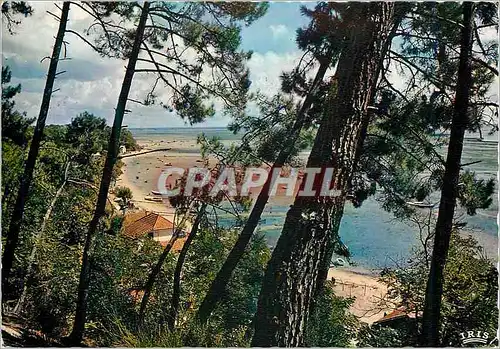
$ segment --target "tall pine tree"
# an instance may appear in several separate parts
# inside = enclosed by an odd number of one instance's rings
[[[51,100],[55,78],[57,73],[57,68],[63,44],[64,34],[65,34],[69,11],[69,1],[63,4],[57,33],[51,57],[39,113],[31,142],[27,160],[26,161],[18,193],[10,223],[2,259],[2,286],[4,291],[4,295],[8,294],[8,284],[14,260],[14,255],[19,239],[26,201],[28,198],[34,170],[39,151]]]
[[[470,2],[463,2],[463,11],[462,28],[460,50],[460,55],[456,93],[454,103],[454,110],[450,130],[450,137],[448,145],[448,151],[442,183],[441,196],[435,232],[429,276],[427,284],[423,317],[422,340],[422,345],[432,347],[439,346],[439,325],[441,301],[443,290],[443,273],[450,244],[455,208],[458,196],[459,184],[464,137],[468,124],[469,95],[472,85],[471,52],[473,41],[474,4]]]
[[[259,346],[303,346],[305,328],[314,298],[325,279],[330,260],[337,241],[338,230],[346,197],[346,190],[351,178],[355,165],[358,146],[368,114],[368,108],[373,100],[382,60],[390,45],[392,34],[402,18],[402,13],[396,11],[397,5],[388,3],[373,3],[369,4],[349,4],[342,18],[349,24],[337,69],[335,88],[331,89],[329,99],[306,167],[333,168],[332,180],[333,188],[340,191],[341,195],[337,197],[308,197],[298,196],[286,217],[282,232],[267,268],[259,299],[252,345]],[[320,190],[316,182],[315,190]]]

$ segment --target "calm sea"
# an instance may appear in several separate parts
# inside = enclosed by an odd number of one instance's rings
[[[343,242],[348,246],[352,256],[352,261],[364,269],[379,269],[390,266],[394,266],[403,262],[409,257],[412,249],[419,244],[418,232],[411,224],[395,219],[393,215],[383,210],[375,198],[370,198],[364,202],[360,208],[354,208],[351,204],[347,204],[340,228],[340,235]],[[468,167],[471,171],[475,171],[480,178],[496,178],[498,165],[498,144],[496,135],[486,136],[483,141],[479,141],[476,134],[469,134],[465,141],[462,163],[481,161]],[[494,202],[488,210],[480,210],[476,216],[468,216],[459,210],[461,220],[467,222],[466,229],[472,231],[475,237],[490,251],[496,251],[498,242],[497,233],[498,192],[494,194]],[[131,128],[130,130],[136,139],[157,139],[165,137],[171,139],[196,139],[199,134],[203,133],[208,137],[218,137],[224,141],[237,141],[241,137],[223,128],[149,128],[137,129]],[[263,215],[259,229],[266,234],[269,245],[273,246],[279,237],[280,229],[286,214],[288,207],[268,205]],[[219,222],[230,224],[232,219],[222,212],[218,216]],[[437,207],[433,213],[437,214]]]

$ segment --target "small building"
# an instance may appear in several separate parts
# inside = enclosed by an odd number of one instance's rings
[[[139,211],[126,216],[123,223],[124,227],[124,236],[135,239],[147,235],[162,244],[167,243],[173,235],[174,224],[171,221],[155,213],[146,211]]]
[[[408,311],[405,307],[400,307],[396,309],[389,313],[385,313],[383,317],[372,324],[375,326],[387,327],[396,328],[414,326],[416,325],[416,313],[412,311]]]

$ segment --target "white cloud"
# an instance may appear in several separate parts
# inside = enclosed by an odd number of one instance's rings
[[[269,51],[264,54],[254,53],[248,63],[249,70],[252,83],[251,87],[253,91],[259,90],[263,93],[270,95],[274,94],[280,90],[280,75],[284,72],[291,71],[298,62],[301,56],[301,52],[297,51],[283,54],[278,54],[272,51]]]
[[[482,42],[497,41],[499,37],[499,35],[498,30],[493,26],[489,27],[487,27],[479,29],[478,32]]]
[[[55,88],[60,90],[53,94],[47,123],[66,123],[78,114],[86,110],[106,119],[108,123],[112,122],[117,99],[123,78],[125,61],[101,57],[74,35],[67,33],[64,40],[68,42],[68,55],[72,60],[60,62],[58,71],[64,70],[67,72],[59,76],[55,83]],[[49,60],[39,61],[44,57],[51,54],[58,23],[52,16],[46,13],[47,10],[57,15],[61,12],[53,3],[38,2],[33,4],[35,11],[32,17],[22,18],[22,23],[15,28],[16,35],[3,34],[3,62],[13,67],[13,83],[21,83],[24,91],[15,98],[19,109],[27,112],[30,117],[38,116]],[[263,54],[255,52],[248,63],[252,82],[251,91],[259,90],[269,96],[280,90],[280,74],[284,71],[290,71],[297,63],[300,58],[300,51],[295,51],[281,54],[269,51]],[[184,121],[174,114],[157,105],[145,107],[130,101],[126,107],[132,111],[125,118],[125,122],[131,127],[176,127],[185,125]],[[143,100],[154,84],[155,76],[151,74],[135,74],[130,98]],[[91,24],[91,18],[83,11],[73,4],[70,8],[70,16],[68,27],[80,32]],[[199,126],[225,126],[231,120],[220,112],[214,117]],[[157,92],[159,101],[168,101],[171,96],[171,90],[159,83]],[[285,25],[270,26],[274,36],[293,35]],[[221,101],[215,101],[216,108],[220,111]]]
[[[277,25],[270,25],[270,27],[269,27],[272,33],[274,39],[281,38],[279,37],[289,36],[291,32],[290,31],[287,26],[283,25],[284,24],[281,24]]]

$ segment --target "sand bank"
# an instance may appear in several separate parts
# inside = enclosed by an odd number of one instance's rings
[[[142,139],[138,142],[143,148],[141,152],[158,149],[169,149],[125,158],[123,172],[116,185],[128,186],[132,191],[133,197],[132,201],[135,207],[158,213],[172,220],[175,212],[166,199],[161,203],[146,201],[144,197],[151,196],[151,190],[158,190],[157,183],[161,170],[167,166],[173,166],[185,168],[202,166],[199,146],[196,141],[181,138],[176,140],[160,139]],[[377,276],[361,270],[350,268],[333,268],[329,270],[328,279],[335,278],[334,290],[337,295],[347,297],[355,297],[356,299],[350,310],[363,322],[372,323],[383,317],[385,312],[390,312],[393,308],[381,301],[387,293],[386,285],[378,281]],[[497,257],[498,238],[484,233],[480,232],[473,235],[485,249],[489,257]],[[285,206],[292,203],[287,198],[279,197],[270,201],[270,208],[274,205]],[[215,160],[211,159],[211,166],[215,165]]]
[[[395,309],[382,301],[387,292],[387,286],[379,281],[375,275],[371,275],[364,272],[346,268],[330,268],[328,275],[328,280],[335,280],[333,287],[336,295],[344,297],[355,297],[355,300],[350,310],[359,320],[370,324],[382,318],[385,312],[389,312]]]
[[[147,201],[145,198],[151,195],[151,191],[158,190],[158,179],[162,169],[173,164],[179,167],[189,167],[200,166],[201,158],[199,146],[192,140],[156,140],[139,140],[138,142],[143,150],[133,153],[127,153],[128,156],[122,159],[124,165],[122,168],[122,174],[117,181],[116,185],[128,187],[132,192],[133,198],[131,200],[135,208],[151,211],[162,215],[171,220],[174,218],[174,210],[167,200],[160,202]],[[160,150],[154,152],[144,153],[151,150]]]

